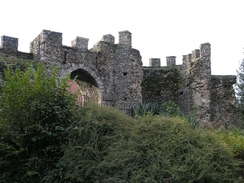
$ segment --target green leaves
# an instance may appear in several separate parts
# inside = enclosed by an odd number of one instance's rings
[[[169,101],[161,105],[156,103],[142,103],[135,106],[134,106],[133,110],[134,110],[136,116],[141,116],[156,115],[173,116],[180,116],[181,114],[179,107],[176,104],[176,103],[171,100],[169,100]]]
[[[240,64],[239,69],[237,71],[237,83],[235,85],[235,89],[237,101],[237,109],[238,125],[241,126],[243,129],[244,125],[244,58]]]
[[[1,143],[0,154],[1,158],[0,167],[0,174],[10,177],[11,181],[2,177],[1,176],[0,181],[7,182],[28,182],[32,181],[37,182],[41,182],[42,177],[53,167],[57,164],[63,153],[62,149],[68,142],[67,138],[68,134],[66,130],[73,121],[75,121],[76,97],[68,92],[68,78],[62,79],[58,79],[58,70],[55,66],[49,74],[42,63],[35,68],[30,65],[25,71],[21,71],[18,67],[15,71],[10,66],[5,72],[5,80],[1,79],[2,87],[2,93],[0,93],[0,121]],[[13,164],[13,159],[17,160]]]
[[[206,130],[193,128],[189,123],[179,118],[172,118],[156,115],[150,118],[151,123],[148,123],[148,116],[144,116],[140,118],[131,118],[111,108],[106,108],[92,105],[83,107],[80,112],[81,116],[80,121],[70,127],[70,144],[66,147],[64,156],[61,160],[67,163],[66,176],[74,181],[90,183],[97,182],[163,182],[218,182],[223,183],[235,180],[235,174],[238,163],[234,158],[232,153],[224,146],[223,142],[218,140],[215,135]]]

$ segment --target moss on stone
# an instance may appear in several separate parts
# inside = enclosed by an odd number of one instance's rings
[[[29,64],[31,64],[35,65],[39,62],[35,60],[27,59],[19,58],[10,56],[6,57],[7,56],[0,56],[0,65],[2,66],[6,66],[10,65],[15,66],[20,66],[25,67]]]
[[[144,76],[142,84],[143,102],[155,100],[154,101],[154,102],[161,103],[163,103],[169,100],[172,100],[177,101],[178,99],[178,92],[184,84],[185,80],[180,71],[180,67],[176,66],[168,66],[170,67],[151,68],[145,67],[143,68]]]

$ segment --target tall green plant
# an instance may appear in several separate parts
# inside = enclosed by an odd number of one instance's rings
[[[48,172],[56,168],[56,163],[63,154],[62,147],[66,146],[67,140],[67,135],[66,128],[74,121],[75,103],[75,96],[70,94],[67,90],[68,86],[68,78],[60,80],[58,77],[58,69],[54,67],[50,76],[46,73],[44,65],[38,65],[36,69],[30,66],[25,72],[18,69],[14,70],[9,67],[5,72],[5,80],[1,79],[2,87],[2,92],[0,95],[0,156],[0,182],[41,182],[42,179],[47,179]],[[50,182],[59,179],[58,177],[49,177]],[[58,182],[62,182],[60,179]]]
[[[136,116],[142,116],[153,115],[157,115],[161,114],[162,108],[159,104],[155,103],[141,103],[137,105],[135,105],[133,109]]]
[[[243,123],[244,119],[244,58],[240,64],[239,69],[237,71],[237,82],[235,86],[235,89],[237,97],[237,108],[238,122],[240,126],[244,127],[244,121]]]
[[[141,103],[137,105],[135,105],[133,109],[135,113],[136,116],[140,116],[155,115],[175,116],[180,116],[181,114],[179,107],[178,107],[174,101],[170,100],[169,101],[161,105],[157,103]]]

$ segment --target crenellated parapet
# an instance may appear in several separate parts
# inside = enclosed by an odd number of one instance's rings
[[[80,92],[79,99],[82,105],[87,101],[95,101],[102,104],[107,105],[117,106],[125,110],[130,111],[133,105],[143,102],[164,103],[172,99],[178,105],[184,114],[188,114],[194,112],[199,120],[204,124],[209,124],[213,126],[227,125],[234,122],[235,116],[235,93],[232,85],[236,82],[236,76],[215,76],[211,75],[211,45],[208,43],[201,44],[199,48],[183,56],[181,65],[176,65],[176,56],[166,56],[166,66],[161,66],[161,58],[149,58],[149,66],[142,66],[142,62],[140,52],[132,47],[132,34],[128,30],[118,32],[118,43],[115,43],[115,37],[110,34],[105,34],[92,48],[88,49],[89,39],[78,36],[72,41],[70,46],[66,46],[62,44],[62,33],[48,30],[44,30],[30,43],[30,53],[23,53],[18,51],[18,38],[3,36],[1,37],[0,52],[0,56],[10,56],[32,59],[45,63],[48,69],[54,65],[59,68],[60,77],[70,74],[71,79],[77,79],[77,83],[84,88]]]
[[[1,36],[1,43],[0,48],[1,48],[6,51],[11,52],[17,52],[18,50],[18,38],[11,37],[7,36]]]
[[[155,68],[157,68],[161,66],[161,62],[160,58],[150,58],[149,61],[149,66]]]
[[[18,51],[18,38],[7,36],[1,36],[0,49],[0,56],[9,56],[32,60],[33,58],[33,54],[29,53],[26,53]]]
[[[119,34],[119,44],[125,46],[127,48],[132,48],[132,41],[131,36],[132,34],[130,32],[126,30],[127,31],[120,31]]]
[[[165,58],[167,59],[166,60],[167,66],[172,66],[176,65],[176,56],[169,56]]]
[[[77,35],[76,39],[74,39],[71,43],[71,47],[74,48],[78,49],[79,50],[88,50],[88,44],[89,40],[88,38],[78,37]]]
[[[106,34],[105,36],[104,34],[101,40],[105,42],[107,42],[111,44],[115,44],[115,37],[114,36],[110,34]]]
[[[119,40],[118,44],[115,44],[115,37],[110,34],[103,35],[101,41],[97,42],[91,49],[88,49],[88,43],[90,39],[78,36],[71,42],[71,47],[62,45],[62,33],[53,32],[51,31],[43,30],[31,44],[31,51],[35,56],[36,59],[48,64],[49,65],[58,65],[63,73],[69,68],[70,71],[75,65],[79,64],[82,69],[87,71],[83,73],[84,77],[78,77],[79,79],[88,77],[88,74],[84,74],[84,73],[88,72],[98,82],[92,82],[94,86],[100,88],[100,95],[96,94],[99,98],[99,103],[102,103],[106,105],[127,106],[131,106],[142,101],[141,90],[140,84],[142,80],[142,63],[140,53],[138,50],[132,48],[132,39],[130,31],[119,31]],[[72,77],[79,72],[72,72]],[[87,96],[89,92],[85,92]]]
[[[196,59],[200,58],[200,49],[196,49],[192,51],[192,60],[196,60]]]
[[[58,32],[56,32],[48,30],[43,30],[39,36],[40,36],[40,40],[39,40],[41,44],[43,43],[47,43],[53,46],[59,47],[62,46],[62,33]]]
[[[159,58],[155,59],[151,58],[149,61],[149,67],[143,67],[144,75],[142,87],[143,102],[151,102],[164,103],[171,99],[180,106],[182,112],[186,114],[193,112],[195,113],[199,121],[204,125],[218,126],[223,125],[230,124],[235,122],[235,93],[232,85],[236,82],[236,76],[228,76],[216,77],[211,75],[211,45],[208,43],[201,44],[199,49],[194,50],[190,53],[182,56],[182,65],[176,65],[176,56],[170,56],[166,57],[166,66],[161,66]]]

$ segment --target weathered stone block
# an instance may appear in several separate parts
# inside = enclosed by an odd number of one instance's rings
[[[160,67],[161,66],[161,62],[160,58],[150,58],[149,61],[149,66],[152,67]]]
[[[1,36],[1,43],[0,48],[1,48],[6,51],[11,52],[17,52],[18,50],[18,38],[11,37],[7,36]]]
[[[166,57],[166,60],[167,66],[171,66],[176,65],[176,57],[174,56],[170,56]]]

